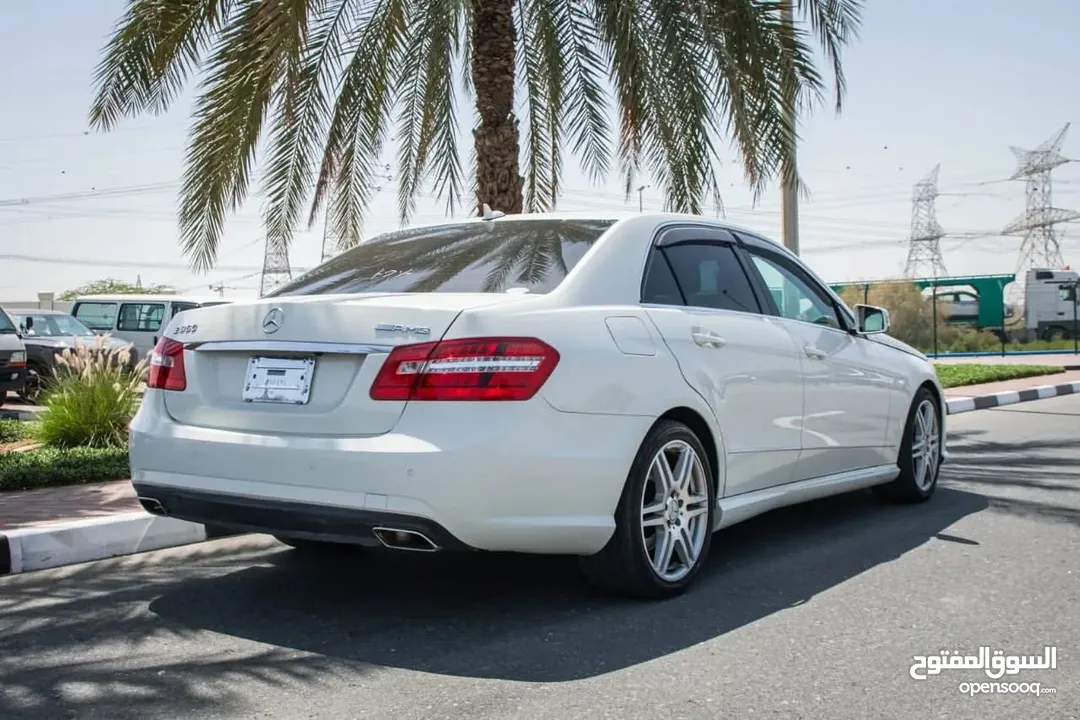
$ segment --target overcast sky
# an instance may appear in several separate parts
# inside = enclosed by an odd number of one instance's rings
[[[830,281],[899,275],[904,261],[911,214],[911,186],[941,163],[938,217],[947,231],[960,236],[943,242],[946,264],[951,274],[1013,272],[1020,239],[975,236],[995,232],[1024,211],[1024,184],[1004,181],[1016,167],[1009,145],[1033,149],[1080,115],[1080,96],[1075,91],[1075,71],[1080,65],[1080,4],[1072,0],[1032,0],[1022,4],[971,0],[869,0],[861,40],[845,54],[849,91],[844,113],[838,119],[827,106],[803,121],[800,167],[814,195],[801,209],[802,254]],[[0,300],[32,300],[38,291],[61,291],[104,276],[166,284],[204,294],[210,282],[225,282],[232,297],[256,295],[262,251],[258,198],[229,221],[220,254],[220,268],[206,277],[190,275],[176,242],[175,199],[181,173],[190,97],[165,117],[132,119],[108,135],[87,133],[86,113],[92,97],[91,74],[106,36],[123,9],[122,0],[45,0],[33,3],[6,3],[0,43],[0,201],[152,185],[141,192],[25,206],[0,206]],[[727,218],[779,239],[778,190],[753,209],[739,166],[725,164]],[[560,210],[636,209],[636,198],[625,204],[617,178],[597,187],[568,162]],[[1070,164],[1055,172],[1055,206],[1080,208],[1080,169]],[[397,227],[396,186],[391,180],[365,227],[368,235]],[[294,267],[307,267],[319,261],[322,228],[298,234],[290,257]],[[1080,230],[1067,230],[1062,244],[1066,262],[1080,263]],[[430,197],[418,203],[418,223],[441,219],[444,204]],[[1080,158],[1080,135],[1066,137],[1064,155]],[[661,209],[661,196],[646,189],[645,209]]]

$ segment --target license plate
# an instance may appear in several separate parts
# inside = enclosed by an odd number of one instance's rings
[[[253,357],[249,360],[242,397],[245,402],[289,404],[302,405],[308,403],[315,362],[313,358],[299,359],[283,358]]]

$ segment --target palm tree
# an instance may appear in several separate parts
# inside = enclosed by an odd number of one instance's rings
[[[256,0],[129,0],[96,71],[97,94],[89,114],[92,127],[108,131],[126,117],[165,112],[197,71],[201,75],[179,204],[180,240],[196,271],[212,268],[226,216],[246,199],[261,139],[269,135],[263,174],[268,239],[285,247],[306,215],[309,227],[326,205],[332,231],[348,244],[357,242],[391,128],[397,148],[400,216],[407,221],[424,186],[430,182],[452,212],[462,201],[468,179],[462,167],[455,99],[462,88],[475,98],[473,201],[510,213],[552,208],[559,193],[565,147],[569,148],[595,180],[607,175],[615,163],[629,193],[636,176],[648,172],[672,209],[697,213],[707,200],[720,204],[717,145],[727,138],[735,143],[747,180],[758,194],[780,174],[793,183],[794,128],[788,118],[823,96],[825,84],[812,59],[816,43],[832,65],[837,111],[845,90],[839,52],[857,33],[863,0]],[[521,140],[514,100],[520,84],[526,120],[523,177],[520,166]],[[782,15],[794,2],[801,21],[790,25]],[[612,152],[611,104],[618,125],[616,149]]]

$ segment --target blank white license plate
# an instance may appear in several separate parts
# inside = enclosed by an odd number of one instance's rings
[[[314,358],[298,359],[285,358],[253,357],[249,360],[242,396],[245,402],[292,404],[302,405],[308,403],[315,364]]]

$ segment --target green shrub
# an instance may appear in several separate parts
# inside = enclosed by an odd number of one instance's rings
[[[987,331],[980,331],[970,328],[963,328],[949,327],[939,337],[938,347],[940,352],[983,352],[1001,349],[1001,341],[994,333]],[[932,352],[932,348],[928,349]]]
[[[130,478],[128,451],[125,447],[97,448],[80,447],[67,448],[41,447],[33,450],[0,454],[0,491],[15,491],[54,486],[74,485]]]
[[[101,336],[90,346],[77,342],[75,348],[66,350],[58,356],[55,373],[44,390],[42,402],[45,408],[41,422],[39,436],[46,445],[57,447],[116,447],[126,445],[128,426],[139,404],[139,389],[147,369],[144,361],[132,367],[130,352],[125,348],[109,348],[105,346],[106,338]]]
[[[31,424],[22,421],[9,419],[0,419],[0,443],[10,443],[33,438]]]

